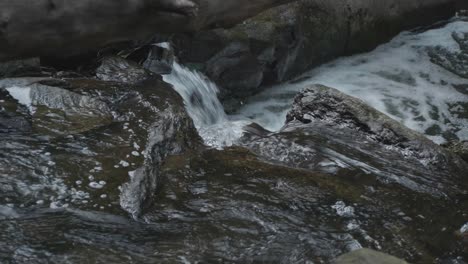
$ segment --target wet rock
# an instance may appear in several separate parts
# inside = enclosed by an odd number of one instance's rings
[[[459,51],[451,51],[441,47],[436,47],[429,50],[428,53],[431,58],[431,62],[432,62],[460,76],[464,78],[468,78],[468,33],[464,32],[454,32],[451,37],[456,41],[459,46]]]
[[[170,74],[172,70],[172,66],[174,62],[175,58],[174,52],[172,48],[169,43],[159,43],[152,46],[149,51],[147,57],[143,62],[144,68],[154,73],[163,75],[164,74]]]
[[[156,190],[159,187],[161,174],[160,168],[166,157],[170,155],[180,154],[192,147],[196,147],[201,142],[191,119],[186,112],[180,97],[170,87],[165,87],[167,96],[156,98],[152,94],[148,99],[152,106],[158,108],[153,110],[155,115],[151,120],[147,128],[147,140],[144,154],[145,158],[145,165],[130,173],[130,181],[122,186],[122,192],[120,198],[120,203],[123,209],[135,216],[137,216],[145,206],[152,201]],[[134,111],[136,118],[140,118],[146,113]],[[132,101],[126,101],[124,105],[131,109],[132,105]],[[166,101],[170,99],[175,101]]]
[[[345,254],[337,258],[333,263],[336,264],[393,264],[407,264],[407,262],[403,260],[387,254],[369,249],[360,249],[355,251]]]
[[[86,80],[76,80],[71,82],[73,91],[91,93],[112,104],[119,123],[89,138],[86,143],[94,151],[100,154],[101,163],[109,165],[104,170],[99,178],[104,179],[111,184],[102,189],[110,194],[107,199],[118,202],[120,207],[135,217],[152,201],[156,190],[160,184],[160,167],[167,156],[177,154],[189,149],[198,147],[200,140],[192,121],[186,112],[181,98],[170,86],[158,79],[152,79],[133,86],[124,85],[120,83],[111,83]],[[120,177],[117,181],[111,174],[117,171]],[[120,197],[114,197],[118,188]],[[103,142],[98,141],[97,138],[102,138]]]
[[[468,142],[466,141],[458,142],[460,141],[453,141],[443,145],[446,148],[452,152],[457,154],[458,155],[464,160],[467,162],[468,162]]]
[[[110,56],[112,57],[107,57],[102,60],[101,66],[97,68],[96,72],[96,76],[101,80],[106,81],[111,81],[129,83],[135,83],[143,81],[151,77],[150,73],[136,63],[117,56]]]
[[[351,168],[342,168],[338,174],[299,169],[284,166],[280,163],[264,162],[262,158],[243,148],[234,147],[221,150],[202,150],[169,157],[162,167],[164,183],[158,191],[155,201],[142,216],[144,220],[164,226],[169,225],[174,229],[187,228],[191,230],[173,238],[171,245],[161,257],[169,262],[182,251],[186,252],[188,260],[196,261],[213,255],[229,262],[248,262],[257,260],[275,262],[279,260],[289,262],[306,259],[328,263],[341,254],[363,247],[376,248],[415,263],[428,263],[440,255],[458,256],[463,250],[452,230],[459,230],[464,219],[463,212],[454,209],[466,206],[461,200],[455,201],[408,189],[398,185],[379,181],[372,175],[357,172]],[[195,246],[188,248],[184,246],[187,242]],[[197,244],[191,241],[204,241]],[[244,249],[249,244],[249,250]]]
[[[177,55],[185,65],[196,65],[197,69],[203,70],[223,89],[237,98],[222,97],[224,103],[230,107],[237,108],[247,95],[256,93],[273,84],[293,78],[316,66],[340,56],[369,51],[390,39],[402,31],[426,25],[452,17],[456,11],[467,5],[463,0],[437,0],[421,2],[385,1],[329,1],[301,0],[272,8],[229,29],[218,29],[192,34],[170,36],[164,38],[174,43]],[[239,48],[237,57],[249,57],[251,67],[247,67],[242,63],[227,64],[222,62],[222,69],[227,75],[233,70],[232,76],[247,76],[248,82],[238,82],[233,78],[217,79],[218,75],[210,75],[212,60],[226,49],[230,50],[243,42],[242,55]],[[243,66],[245,70],[239,71]]]
[[[223,93],[220,97],[228,98],[232,97],[239,98],[245,98],[258,92],[258,89],[263,79],[263,69],[260,63],[251,52],[249,46],[243,43],[237,42],[231,44],[214,56],[206,63],[206,73],[214,82],[222,84]]]
[[[381,181],[398,183],[412,190],[423,192],[442,197],[449,196],[454,198],[465,193],[466,183],[466,172],[468,168],[468,164],[455,155],[437,145],[420,134],[407,128],[367,105],[360,100],[346,95],[334,89],[319,85],[315,85],[306,89],[296,97],[294,105],[287,118],[287,124],[277,133],[251,140],[244,140],[246,146],[267,160],[279,162],[290,166],[337,174],[341,168],[355,169],[358,173],[374,175]]]
[[[11,97],[7,91],[1,90],[0,91],[0,133],[5,133],[26,132],[31,130],[31,124],[30,119],[28,115],[28,110],[15,102],[15,100]]]
[[[38,133],[52,135],[67,135],[79,133],[93,129],[108,124],[112,121],[112,115],[109,106],[100,100],[87,96],[77,94],[58,87],[44,85],[39,83],[43,79],[5,79],[0,82],[0,86],[4,89],[21,104],[29,109],[31,116],[33,129]],[[47,81],[52,84],[52,79]]]
[[[2,79],[2,86],[22,104],[27,105],[26,112],[30,111],[33,127],[32,132],[6,133],[0,138],[0,174],[1,188],[0,200],[8,200],[14,206],[62,208],[72,206],[76,208],[99,210],[122,214],[122,210],[136,216],[152,198],[155,190],[159,184],[159,167],[166,156],[181,152],[190,147],[198,146],[199,138],[191,120],[186,113],[181,98],[169,86],[158,79],[149,80],[136,84],[103,81],[92,79],[68,79],[64,80],[28,78],[24,79]]]

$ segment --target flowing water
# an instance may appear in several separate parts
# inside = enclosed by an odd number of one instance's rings
[[[231,118],[227,116],[222,105],[217,96],[219,91],[217,86],[204,75],[196,71],[191,70],[175,62],[173,64],[173,70],[171,74],[163,76],[165,81],[173,85],[174,89],[181,95],[184,100],[187,110],[193,121],[200,135],[204,140],[207,145],[219,148],[226,146],[232,146],[238,138],[242,136],[244,126],[250,123],[248,120],[241,120],[235,121]]]
[[[371,106],[397,120],[410,128],[425,134],[436,142],[441,143],[448,139],[456,138],[468,141],[468,91],[458,88],[468,86],[468,79],[463,78],[431,62],[430,50],[436,47],[442,48],[454,53],[460,52],[461,47],[452,37],[452,33],[468,33],[468,22],[456,21],[442,27],[422,32],[406,32],[402,33],[390,42],[379,47],[372,52],[339,59],[312,70],[295,81],[273,87],[250,99],[238,113],[238,118],[247,118],[273,131],[280,129],[284,124],[286,115],[290,108],[296,94],[305,87],[311,84],[323,84],[337,89],[347,94],[361,99]]]
[[[206,143],[214,147],[229,146],[242,135],[242,126],[254,121],[270,131],[278,131],[284,124],[288,112],[297,93],[311,84],[321,84],[335,88],[347,94],[361,99],[371,106],[395,119],[411,129],[421,132],[437,143],[442,143],[449,139],[468,140],[468,80],[432,62],[430,54],[434,49],[444,50],[453,53],[461,52],[460,44],[455,41],[451,34],[468,34],[468,21],[455,21],[438,28],[420,32],[403,32],[389,43],[382,45],[370,53],[356,55],[339,59],[312,70],[294,81],[272,87],[248,100],[236,115],[227,116],[216,96],[219,88],[205,76],[174,62],[172,74],[164,76],[165,81],[170,82],[184,99],[189,112]]]
[[[234,148],[223,151],[212,150],[169,158],[161,168],[163,183],[152,206],[137,219],[133,219],[118,208],[118,182],[125,182],[139,168],[134,168],[145,154],[138,142],[138,135],[152,127],[147,124],[157,112],[139,95],[124,108],[126,115],[117,117],[114,123],[100,128],[93,123],[87,132],[57,138],[18,132],[1,134],[0,147],[0,263],[323,263],[344,252],[364,247],[382,249],[420,263],[427,263],[436,256],[453,260],[446,263],[461,263],[468,255],[453,237],[454,232],[464,233],[467,229],[464,197],[460,197],[460,204],[411,191],[398,185],[387,185],[377,182],[374,175],[363,174],[344,168],[335,177],[263,163],[248,153]],[[306,86],[313,83],[323,83],[360,98],[370,105],[439,142],[452,138],[468,139],[466,112],[468,97],[464,91],[467,80],[431,62],[428,54],[431,48],[440,46],[451,52],[459,52],[460,46],[452,39],[452,32],[464,33],[468,28],[468,22],[456,21],[438,28],[422,32],[406,32],[370,53],[339,59],[309,72],[296,81],[276,86],[252,98],[236,115],[227,116],[216,96],[217,87],[203,75],[174,62],[172,74],[164,76],[164,80],[171,83],[184,100],[186,108],[205,143],[217,148],[233,145],[242,134],[244,125],[255,122],[274,132],[282,127],[295,95]],[[17,111],[40,115],[42,110],[32,107],[35,101],[44,99],[25,86],[9,85],[5,90],[23,106]],[[76,105],[88,113],[87,105],[98,107],[91,97],[81,96]],[[117,89],[114,103],[127,100],[131,94],[124,89]],[[99,125],[109,117],[100,112],[91,114],[98,117]],[[58,113],[47,113],[44,117],[56,118]],[[102,107],[103,113],[113,111]],[[60,103],[53,99],[50,104]]]

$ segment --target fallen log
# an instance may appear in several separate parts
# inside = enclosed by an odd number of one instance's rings
[[[225,27],[234,24],[258,13],[270,7],[295,0],[97,0],[0,0],[0,61],[37,56],[65,55],[69,56],[86,52],[117,41],[138,40],[149,38],[155,33],[189,32],[212,27]]]

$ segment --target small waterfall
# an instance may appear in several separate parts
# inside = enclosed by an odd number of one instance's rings
[[[175,62],[174,61],[172,74],[164,75],[164,81],[173,85],[175,90],[181,95],[186,105],[188,111],[198,129],[211,125],[227,121],[227,115],[225,114],[224,109],[217,97],[218,91],[219,93],[218,87],[205,76],[198,72],[189,69]]]
[[[189,114],[193,120],[196,127],[200,135],[204,140],[206,144],[213,147],[220,148],[233,145],[236,140],[242,136],[243,132],[243,127],[250,122],[246,121],[234,121],[230,120],[224,111],[224,109],[217,96],[219,90],[217,86],[205,76],[201,73],[181,65],[174,61],[171,74],[163,75],[164,81],[173,85],[174,89],[180,94],[183,99]]]
[[[457,55],[462,58],[463,40],[468,34],[468,22],[455,20],[445,26],[422,32],[403,32],[388,43],[380,46],[371,52],[340,58],[316,68],[305,74],[295,81],[279,84],[247,100],[246,104],[239,110],[238,115],[250,118],[267,129],[273,131],[277,131],[282,127],[296,95],[307,86],[318,83],[335,88],[346,94],[362,99],[371,106],[384,113],[408,127],[424,134],[429,138],[437,143],[442,143],[449,139],[468,140],[468,119],[467,115],[468,101],[468,80],[434,63],[434,58],[430,55],[437,52],[449,58],[442,62],[451,65],[456,62]],[[465,68],[462,63],[455,67]]]

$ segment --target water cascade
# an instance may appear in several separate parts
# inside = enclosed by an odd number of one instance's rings
[[[337,89],[349,95],[362,99],[371,106],[399,121],[408,127],[425,134],[435,142],[441,143],[448,139],[456,138],[468,141],[468,130],[463,128],[468,126],[468,119],[465,118],[468,95],[461,90],[468,84],[467,80],[455,74],[432,62],[431,53],[441,51],[452,54],[458,54],[461,48],[451,35],[456,31],[459,36],[467,33],[468,21],[455,21],[442,27],[422,32],[403,32],[389,43],[382,45],[370,53],[356,55],[335,60],[311,71],[294,81],[271,88],[249,100],[239,112],[238,116],[251,119],[268,129],[274,131],[281,128],[295,96],[299,91],[311,84],[320,83]]]
[[[235,121],[227,116],[222,105],[217,96],[219,91],[217,86],[204,75],[194,70],[190,70],[174,61],[172,73],[163,76],[165,81],[173,85],[174,89],[180,94],[183,99],[189,114],[193,120],[196,127],[200,135],[204,140],[207,145],[218,148],[225,146],[232,146],[236,139],[242,136],[243,131],[242,127],[251,122],[244,120]]]

